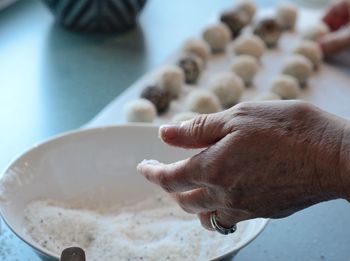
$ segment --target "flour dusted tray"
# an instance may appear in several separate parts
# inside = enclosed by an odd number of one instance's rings
[[[299,99],[310,102],[315,105],[327,111],[342,117],[350,119],[350,71],[334,65],[323,63],[317,71],[309,79],[307,87],[301,91]],[[300,29],[317,22],[320,18],[321,12],[308,9],[300,9],[296,32],[284,32],[276,49],[267,49],[262,58],[259,70],[254,80],[254,85],[246,89],[241,100],[246,101],[253,100],[256,96],[269,90],[271,82],[275,76],[279,75],[286,57],[291,53],[300,39]],[[129,101],[139,98],[140,94],[144,88],[155,82],[156,71],[160,68],[154,68],[156,69],[146,74],[137,81],[113,101],[84,127],[92,127],[127,123],[122,109]],[[179,99],[172,102],[169,110],[164,114],[157,117],[153,124],[158,125],[169,122],[175,114],[186,110],[184,103],[186,97],[191,90],[206,87],[210,75],[216,72],[225,71],[229,71],[229,65],[233,56],[232,47],[228,46],[226,53],[222,54],[216,54],[211,57],[197,84],[195,85],[185,85],[182,93]],[[175,64],[177,57],[181,54],[180,50],[171,56],[165,64]],[[258,15],[263,16],[272,12],[272,10],[260,10]]]

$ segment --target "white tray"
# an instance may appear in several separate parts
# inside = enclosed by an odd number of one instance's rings
[[[342,117],[350,119],[350,70],[347,71],[333,65],[324,63],[317,72],[314,73],[310,79],[307,87],[302,92],[299,98],[312,103],[327,111]],[[267,91],[273,77],[279,74],[285,58],[292,50],[300,39],[299,29],[304,27],[319,22],[321,13],[310,9],[302,9],[299,13],[297,32],[291,33],[284,33],[279,43],[279,48],[275,49],[267,50],[262,59],[261,63],[261,67],[256,77],[254,86],[247,89],[244,94],[242,100],[245,101],[251,100],[259,93]],[[154,81],[154,74],[157,68],[146,74],[116,98],[88,123],[84,127],[88,128],[93,127],[127,123],[124,117],[123,108],[128,101],[138,98],[142,90],[148,85]],[[213,56],[209,62],[206,70],[201,77],[198,86],[185,86],[184,90],[179,100],[172,102],[170,110],[165,114],[157,118],[154,124],[158,125],[164,123],[169,122],[173,115],[184,110],[184,99],[190,90],[196,88],[205,88],[208,77],[211,73],[228,69],[230,61],[234,55],[229,47],[226,54],[217,55]],[[171,56],[166,63],[170,64],[176,62],[177,52]],[[269,14],[273,10],[264,10],[259,13],[260,17]]]

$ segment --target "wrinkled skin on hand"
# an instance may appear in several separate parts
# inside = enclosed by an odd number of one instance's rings
[[[272,218],[282,218],[321,201],[345,197],[345,184],[343,174],[340,168],[340,158],[346,122],[311,105],[300,101],[277,101],[279,102],[242,103],[220,113],[199,116],[178,126],[165,126],[160,128],[160,138],[169,145],[187,148],[205,148],[203,151],[191,158],[168,165],[142,162],[137,169],[150,181],[159,185],[173,196],[180,206],[187,212],[197,214],[205,228],[211,229],[209,218],[211,212],[216,210],[218,222],[222,225],[228,227],[240,221],[259,217]]]

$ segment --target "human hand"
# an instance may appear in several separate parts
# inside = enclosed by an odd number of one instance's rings
[[[348,25],[350,21],[350,0],[339,0],[333,2],[327,10],[323,19],[333,33],[331,33],[321,38],[319,42],[323,51],[324,55],[327,57],[331,56],[345,49],[350,47],[350,29]]]
[[[165,126],[160,128],[160,136],[166,144],[186,148],[207,148],[195,156],[172,164],[152,163],[143,162],[138,165],[138,170],[150,181],[157,184],[170,193],[184,210],[198,215],[204,228],[211,229],[209,218],[211,212],[216,211],[218,222],[227,227],[240,221],[259,217],[272,218],[281,218],[321,201],[344,197],[344,191],[339,162],[344,126],[343,121],[306,103],[298,101],[278,101],[280,102],[242,103],[223,112],[199,116],[178,126]]]
[[[339,29],[350,22],[350,1],[348,0],[337,0],[339,1],[334,1],[329,7],[325,13],[323,20],[329,27],[331,31],[335,31]]]

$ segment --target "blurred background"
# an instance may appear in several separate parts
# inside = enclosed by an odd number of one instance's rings
[[[124,90],[145,73],[163,62],[176,50],[186,38],[199,34],[204,26],[223,9],[230,7],[234,4],[234,0],[149,0],[140,15],[138,25],[133,29],[124,33],[92,34],[66,30],[54,22],[54,17],[42,0],[0,0],[0,149],[0,169],[4,169],[11,159],[34,144],[59,133],[78,128],[87,122]],[[39,260],[28,247],[15,238],[3,225],[0,237],[0,260]],[[314,8],[323,8],[328,1],[324,0],[299,0],[295,3]],[[279,1],[271,0],[256,1],[260,9],[275,6]],[[263,251],[255,243],[249,251]]]

